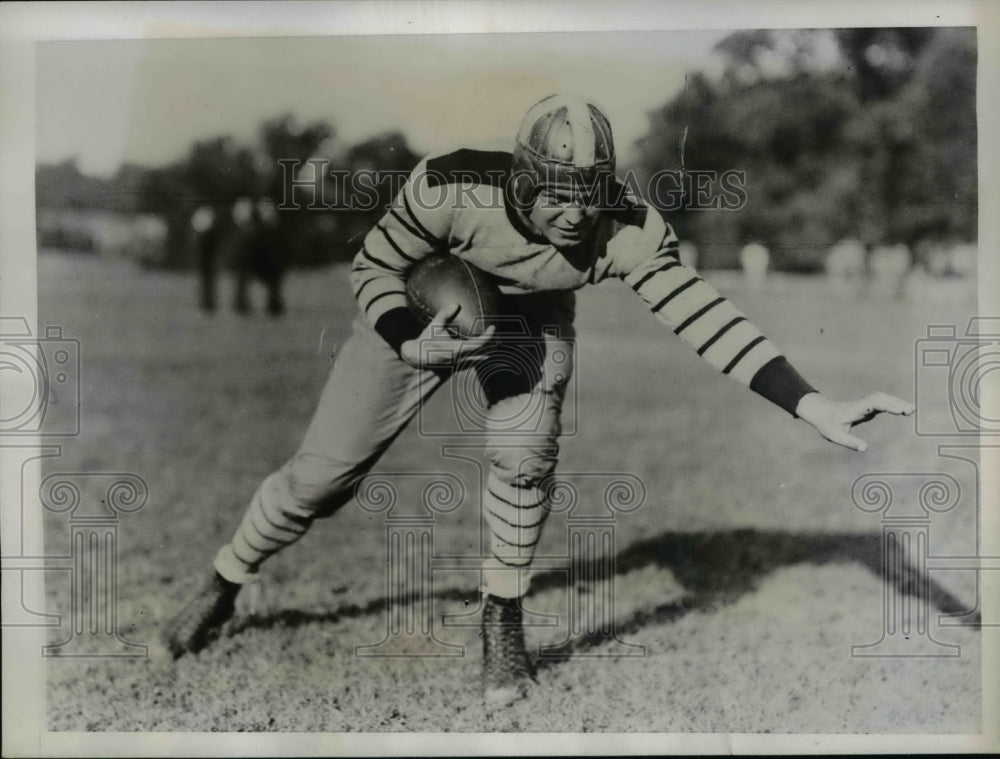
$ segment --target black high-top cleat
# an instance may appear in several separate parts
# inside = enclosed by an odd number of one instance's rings
[[[223,626],[234,614],[236,597],[242,586],[226,580],[217,573],[213,572],[213,576],[209,580],[175,617],[169,621],[164,630],[164,642],[175,660],[186,653],[195,653],[203,649],[218,637]]]
[[[484,657],[483,668],[483,683],[484,699],[488,708],[507,706],[526,697],[531,682],[535,680],[535,671],[525,646],[520,599],[505,599],[486,594],[484,598],[482,622],[482,632]]]

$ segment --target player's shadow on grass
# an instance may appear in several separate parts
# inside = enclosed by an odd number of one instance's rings
[[[896,561],[883,562],[882,535],[875,533],[800,533],[746,529],[709,532],[676,533],[670,532],[632,544],[616,555],[615,574],[622,575],[651,565],[669,570],[686,592],[683,597],[652,608],[640,610],[614,623],[620,637],[635,632],[648,625],[669,623],[692,611],[731,603],[755,589],[767,575],[782,567],[800,564],[858,563],[882,579],[886,567],[900,566]],[[326,612],[284,609],[268,615],[250,617],[234,625],[231,635],[253,628],[297,627],[313,623],[335,623],[347,619],[384,614],[390,599],[383,597],[361,604],[346,605]],[[903,571],[883,577],[899,593],[914,595],[923,583],[930,601],[939,612],[946,614],[968,613],[968,607],[928,576],[904,562]],[[570,640],[558,650],[550,652],[538,665],[544,668],[607,642],[604,636],[585,636]],[[566,588],[568,575],[565,569],[540,572],[533,577],[530,595]],[[476,594],[464,588],[435,591],[434,601],[475,603]],[[583,562],[574,568],[578,577],[595,577],[600,568],[593,562]]]
[[[800,533],[746,529],[708,532],[668,533],[632,544],[616,556],[616,574],[621,575],[650,565],[669,570],[687,593],[680,598],[650,609],[643,609],[615,622],[616,633],[622,637],[649,625],[669,623],[696,609],[705,609],[732,603],[757,588],[764,578],[779,568],[799,564],[855,563],[865,567],[899,593],[916,595],[922,583],[932,606],[945,615],[968,613],[968,607],[924,572],[920,572],[908,562],[884,561],[882,534],[852,533]],[[591,635],[572,639],[540,661],[538,666],[545,668],[608,642],[605,635]],[[567,576],[562,572],[546,572],[533,578],[532,592],[564,588]],[[578,576],[587,576],[588,566],[581,566]]]

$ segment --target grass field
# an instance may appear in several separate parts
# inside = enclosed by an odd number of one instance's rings
[[[980,732],[979,634],[973,629],[938,628],[937,614],[974,607],[976,588],[972,572],[934,572],[933,634],[961,647],[961,656],[948,659],[852,659],[851,645],[875,642],[883,630],[878,517],[855,508],[849,496],[854,479],[868,472],[947,472],[974,492],[971,467],[938,456],[938,440],[916,436],[912,419],[880,418],[861,433],[872,445],[865,456],[838,448],[710,367],[666,331],[623,286],[607,282],[580,295],[578,375],[566,408],[579,422],[564,442],[560,470],[579,485],[584,508],[597,510],[606,479],[573,477],[572,473],[632,473],[647,486],[646,503],[616,522],[615,620],[622,640],[646,647],[642,657],[603,641],[571,636],[563,657],[543,661],[531,699],[499,715],[485,716],[476,688],[481,654],[475,627],[442,627],[441,616],[476,609],[478,577],[464,569],[435,573],[435,635],[465,649],[457,658],[357,658],[354,646],[380,642],[386,631],[385,520],[351,504],[266,565],[260,597],[211,649],[179,660],[48,659],[48,715],[52,730],[133,731],[379,731]],[[161,626],[204,579],[216,548],[228,538],[258,482],[294,452],[354,310],[343,268],[294,273],[288,285],[290,315],[279,321],[222,312],[208,318],[194,309],[195,280],[184,275],[139,271],[127,263],[48,253],[39,257],[39,326],[58,324],[82,345],[82,431],[48,467],[49,471],[138,473],[149,485],[149,504],[119,525],[119,617],[126,639],[152,645]],[[930,323],[963,323],[975,310],[975,291],[968,283],[945,281],[901,301],[835,297],[821,279],[773,277],[762,291],[747,291],[733,274],[708,277],[785,350],[800,371],[832,397],[845,398],[878,389],[913,398],[915,344]],[[469,441],[459,436],[423,440],[411,426],[377,468],[386,472],[448,472],[474,489],[476,467],[440,456],[441,443]],[[567,589],[564,572],[542,572],[528,607],[558,617],[559,626],[527,628],[532,647],[566,639],[567,595],[602,592],[586,582]],[[435,551],[440,555],[476,551],[477,503],[435,520]],[[934,553],[973,554],[973,504],[966,498],[960,508],[933,522]],[[546,527],[539,554],[565,556],[567,515],[557,512]],[[425,421],[437,429],[453,429],[447,392],[431,401]],[[48,514],[46,551],[66,550],[66,516]],[[47,585],[51,611],[67,611],[69,586],[54,572]],[[401,477],[401,508],[420,491],[420,479]],[[919,413],[947,423],[947,398]],[[83,480],[85,498],[101,496]]]

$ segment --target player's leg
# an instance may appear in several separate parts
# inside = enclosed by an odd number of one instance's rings
[[[357,320],[354,333],[338,355],[310,425],[296,454],[281,468],[263,480],[231,541],[221,549],[214,565],[222,575],[236,582],[255,574],[264,560],[302,536],[314,519],[329,516],[353,497],[354,486],[369,470],[442,381],[442,374],[417,370],[402,362],[363,319]]]
[[[524,299],[520,307],[528,335],[527,340],[514,336],[497,351],[497,357],[478,366],[489,404],[489,465],[483,497],[484,516],[490,530],[490,556],[484,563],[484,600],[483,623],[485,696],[490,706],[500,706],[523,696],[534,669],[525,648],[520,601],[529,588],[527,572],[549,511],[544,483],[557,464],[562,406],[572,368],[573,346],[573,301],[570,295],[553,302]]]
[[[354,488],[444,378],[439,373],[415,370],[400,360],[362,316],[355,321],[353,333],[340,351],[301,446],[292,459],[261,482],[231,540],[220,548],[214,562],[215,574],[193,600],[166,628],[167,643],[175,656],[204,647],[233,612],[235,598],[241,586],[255,576],[264,560],[301,538],[315,519],[329,516],[352,497]]]

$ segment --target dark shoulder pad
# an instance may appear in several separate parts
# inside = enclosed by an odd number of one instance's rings
[[[511,173],[512,153],[504,151],[489,151],[470,149],[461,149],[450,153],[428,159],[427,164],[427,185],[433,187],[445,184],[483,184],[499,187],[504,185]]]

